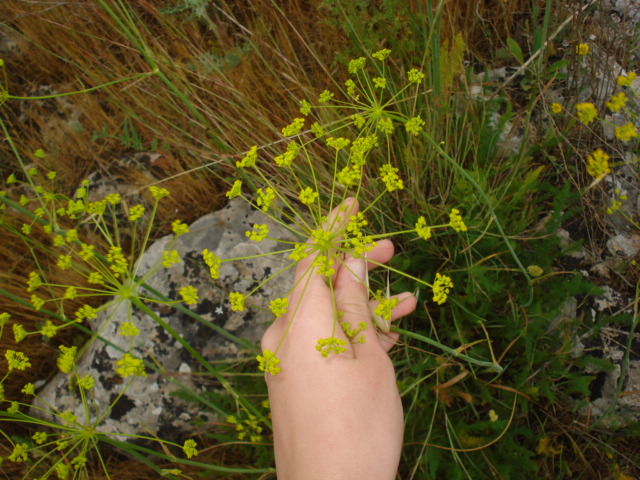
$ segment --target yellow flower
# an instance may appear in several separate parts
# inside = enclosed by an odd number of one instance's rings
[[[121,325],[120,329],[119,334],[124,337],[133,337],[137,336],[140,332],[138,328],[130,322],[125,322]]]
[[[217,279],[219,275],[219,268],[222,261],[212,252],[208,251],[208,249],[203,249],[203,258],[210,270],[210,274],[213,279]]]
[[[173,233],[177,236],[179,236],[188,233],[189,231],[188,225],[185,224],[180,221],[182,220],[177,219],[172,222],[171,226]]]
[[[305,119],[303,118],[295,118],[293,122],[289,125],[283,128],[282,131],[283,136],[288,137],[296,135],[300,132],[304,125]]]
[[[328,90],[324,90],[320,95],[318,99],[319,103],[326,103],[330,101],[334,98],[334,94]]]
[[[57,265],[60,269],[65,270],[71,267],[72,263],[72,257],[69,255],[60,255],[58,259]]]
[[[287,151],[281,155],[275,157],[274,160],[277,165],[281,167],[289,167],[299,152],[300,148],[296,142],[292,140],[287,146]]]
[[[346,340],[340,339],[333,337],[329,337],[324,339],[319,339],[315,349],[320,352],[325,359],[330,353],[338,354],[345,351],[344,345],[346,345]]]
[[[417,136],[419,135],[423,128],[422,128],[425,124],[424,120],[420,119],[422,118],[418,116],[410,119],[406,122],[405,127],[407,133]]]
[[[42,327],[40,332],[43,336],[51,338],[55,336],[57,332],[57,327],[49,320],[48,319],[43,327]]]
[[[198,450],[196,448],[197,444],[196,443],[193,439],[189,439],[187,440],[186,440],[183,446],[183,451],[188,458],[190,458],[197,455],[198,454]]]
[[[269,307],[274,315],[277,317],[281,317],[286,314],[288,306],[288,298],[277,298],[269,302],[271,303]]]
[[[425,76],[424,73],[423,73],[418,70],[414,68],[408,71],[408,79],[410,83],[417,83],[417,84],[421,83]]]
[[[259,242],[266,238],[269,232],[269,230],[266,224],[259,225],[254,223],[253,230],[247,231],[245,233],[246,236],[255,241]]]
[[[577,55],[586,55],[589,51],[589,45],[584,43],[579,43],[581,44],[576,45],[575,50]]]
[[[12,328],[14,336],[14,338],[16,342],[17,343],[21,342],[27,336],[27,332],[21,324],[15,323]],[[34,295],[32,298],[32,304],[34,303],[33,300]],[[41,300],[42,304],[44,304],[44,300]],[[40,308],[36,308],[37,311]],[[35,309],[35,304],[34,307]]]
[[[533,277],[537,277],[541,276],[544,272],[544,270],[540,267],[536,265],[529,265],[527,268],[527,272]]]
[[[377,316],[382,318],[388,322],[391,320],[391,316],[394,308],[398,305],[398,298],[390,299],[392,298],[382,298],[379,302],[374,312]]]
[[[63,346],[65,345],[60,345],[59,348],[61,352],[57,359],[57,365],[60,371],[65,374],[70,373],[73,369],[75,365],[75,358],[77,350],[77,346],[67,347]]]
[[[268,349],[264,350],[262,355],[258,355],[256,358],[259,363],[258,368],[262,371],[275,375],[281,371],[281,368],[277,365],[281,362],[275,355],[275,354]]]
[[[244,308],[245,296],[238,292],[232,292],[229,294],[229,298],[231,305],[231,307],[233,311],[244,311]]]
[[[305,189],[300,192],[299,198],[302,203],[306,205],[309,205],[315,202],[319,195],[318,192],[315,191],[309,187],[306,187]]]
[[[131,207],[128,209],[129,221],[135,221],[141,218],[145,211],[145,207],[141,205],[135,205]]]
[[[257,195],[256,203],[258,207],[260,207],[262,211],[267,211],[275,198],[275,191],[271,187],[267,187],[266,190],[259,188],[256,193]]]
[[[444,304],[452,287],[453,289],[453,284],[450,277],[436,273],[436,278],[432,287],[433,295],[433,301],[439,304]]]
[[[253,145],[247,153],[241,160],[236,162],[236,167],[241,168],[246,168],[253,167],[257,160],[257,145]]]
[[[118,367],[116,370],[117,373],[124,378],[131,375],[145,377],[147,376],[144,366],[143,361],[134,357],[130,353],[125,353],[122,359],[115,362]]]
[[[402,190],[404,187],[403,182],[396,173],[400,170],[396,168],[389,164],[385,164],[379,169],[380,177],[385,185],[388,192],[392,192],[396,190]]]
[[[94,379],[88,374],[83,377],[77,379],[77,385],[86,390],[90,390],[94,385]]]
[[[431,228],[427,226],[425,218],[421,215],[415,225],[416,232],[421,239],[428,240],[431,236]]]
[[[40,275],[36,272],[31,271],[29,275],[29,279],[27,284],[28,286],[27,292],[30,292],[35,290],[42,285],[42,283]]]
[[[620,86],[630,86],[633,81],[636,77],[637,76],[635,72],[629,72],[625,75],[621,75],[617,77],[617,84]]]
[[[632,123],[628,122],[621,126],[615,126],[615,137],[624,142],[628,141],[632,138],[638,138],[638,133],[635,127]]]
[[[113,193],[108,195],[105,199],[108,203],[112,205],[116,205],[120,203],[121,199],[120,194],[116,193]]]
[[[230,199],[231,199],[237,196],[241,195],[241,191],[242,181],[238,180],[236,180],[233,185],[231,189],[226,193],[226,196]]]
[[[22,371],[31,366],[29,359],[25,354],[21,352],[8,349],[5,353],[5,357],[8,363],[8,370],[10,371],[14,369]]]
[[[125,257],[122,252],[122,248],[115,246],[111,246],[107,254],[106,259],[110,263],[109,268],[114,272],[116,277],[117,277],[121,274],[125,273],[128,267],[128,263]]]
[[[300,113],[305,116],[307,116],[311,113],[312,109],[312,105],[306,100],[304,99],[299,101],[300,109]]]
[[[356,73],[360,70],[364,68],[366,61],[367,60],[363,57],[359,57],[358,59],[354,59],[349,62],[348,68],[348,72],[352,74]]]
[[[375,88],[385,89],[387,85],[387,81],[386,78],[382,77],[374,77],[372,80]]]
[[[587,173],[592,176],[596,178],[606,174],[610,173],[608,161],[610,157],[601,149],[596,149],[592,154],[588,156],[587,163]]]
[[[621,109],[625,107],[627,100],[627,98],[623,91],[611,97],[611,99],[606,103],[606,107],[613,112],[617,112]]]
[[[563,106],[558,103],[555,102],[551,104],[551,109],[552,113],[557,114],[563,111]]]
[[[28,453],[29,449],[28,444],[25,443],[21,444],[16,444],[14,447],[13,452],[9,455],[8,459],[12,462],[20,463],[22,462],[26,462],[28,458]]]
[[[179,290],[179,294],[180,294],[184,302],[188,304],[188,305],[192,305],[197,304],[199,299],[197,289],[189,285],[190,286],[183,287]]]
[[[89,305],[86,304],[81,307],[75,312],[76,322],[80,323],[85,318],[89,319],[93,319],[97,318],[97,310]]]
[[[348,139],[341,137],[336,138],[332,137],[329,137],[326,141],[327,145],[337,150],[339,150],[345,148],[350,145],[350,141]]]
[[[467,227],[462,218],[458,209],[454,208],[449,215],[450,216],[450,220],[449,224],[452,228],[458,232],[463,232],[467,231]]]
[[[587,102],[583,102],[585,103],[580,103],[576,105],[577,116],[579,121],[586,125],[590,123],[595,119],[597,115],[597,111],[593,103]]]
[[[167,189],[154,186],[150,186],[149,189],[154,199],[159,200],[169,195],[170,193]]]
[[[391,52],[391,50],[387,49],[382,49],[372,54],[372,57],[381,61],[383,61]]]

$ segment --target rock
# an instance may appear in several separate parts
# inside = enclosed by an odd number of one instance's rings
[[[177,300],[179,289],[190,284],[198,290],[199,302],[188,309],[201,317],[204,323],[165,305],[147,302],[147,306],[210,363],[254,356],[256,351],[248,351],[233,340],[233,336],[243,338],[252,346],[258,342],[272,315],[267,307],[269,299],[286,296],[292,283],[292,271],[288,270],[253,293],[247,301],[248,308],[243,312],[231,312],[228,295],[232,290],[248,295],[264,281],[289,264],[288,258],[281,254],[245,260],[240,258],[276,251],[283,248],[277,242],[266,239],[261,242],[250,241],[244,234],[255,223],[266,223],[275,238],[294,240],[285,228],[270,221],[260,212],[254,210],[238,198],[221,211],[204,216],[189,226],[189,233],[178,237],[175,245],[171,247],[172,235],[158,240],[143,254],[139,262],[139,277],[151,273],[146,283],[161,294]],[[77,361],[78,376],[90,375],[96,381],[92,393],[96,399],[90,413],[90,423],[107,411],[112,401],[122,395],[97,428],[100,432],[150,436],[179,442],[186,431],[192,431],[194,420],[212,420],[211,412],[204,412],[195,402],[189,402],[174,395],[180,384],[197,393],[204,394],[220,386],[193,357],[168,331],[146,314],[123,298],[113,298],[90,326],[105,341],[95,340]],[[31,413],[59,423],[62,421],[40,411],[47,402],[60,412],[69,411],[76,415],[79,423],[85,425],[88,421],[81,401],[75,390],[69,391],[69,376],[59,373],[40,391]],[[128,377],[123,380],[116,372],[115,362],[123,357],[123,351],[130,351],[130,338],[134,340],[131,354],[146,361],[147,377]],[[221,264],[219,280],[212,280],[201,253],[205,248],[222,258],[239,258]],[[182,260],[168,269],[161,267],[154,272],[152,268],[169,248],[176,248]],[[137,337],[122,337],[118,332],[124,321],[132,322],[141,332]],[[154,364],[164,370],[162,375],[151,369]]]

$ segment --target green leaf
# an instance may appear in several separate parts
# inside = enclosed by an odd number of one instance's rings
[[[516,59],[520,64],[524,64],[524,58],[522,50],[518,44],[512,38],[508,37],[506,41],[510,52]]]

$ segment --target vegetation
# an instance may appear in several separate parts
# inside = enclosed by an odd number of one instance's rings
[[[635,257],[618,260],[610,278],[581,274],[571,256],[587,243],[592,251],[604,251],[610,221],[637,233],[639,223],[627,200],[638,187],[608,191],[622,169],[637,180],[636,38],[617,29],[594,1],[572,8],[546,0],[518,0],[509,2],[288,0],[251,2],[82,0],[73,4],[5,0],[0,7],[0,52],[4,83],[0,85],[1,173],[0,235],[6,248],[0,252],[0,454],[3,472],[15,478],[130,478],[275,478],[266,392],[259,369],[278,374],[277,356],[232,335],[243,356],[212,365],[147,307],[150,302],[188,311],[199,293],[186,287],[170,299],[149,288],[137,260],[154,238],[184,235],[192,221],[238,195],[293,232],[297,240],[283,244],[281,253],[294,261],[314,249],[320,252],[328,283],[342,253],[365,255],[369,243],[392,235],[398,253],[388,267],[370,278],[370,293],[384,305],[389,292],[416,291],[420,303],[415,315],[390,328],[402,335],[392,354],[405,411],[405,444],[398,478],[632,478],[640,472],[637,422],[620,422],[613,406],[592,417],[589,400],[598,376],[617,367],[595,350],[576,355],[578,344],[593,344],[603,329],[613,326],[628,332],[615,397],[639,395],[626,389],[638,316],[638,270]],[[199,375],[216,380],[224,388],[202,395],[183,386],[182,395],[219,419],[206,433],[177,443],[145,435],[142,442],[128,442],[100,430],[101,413],[90,415],[93,378],[77,375],[76,361],[92,342],[103,341],[85,322],[120,303],[149,314],[201,364]],[[56,410],[47,421],[29,413],[39,382],[49,380],[54,372],[63,372],[85,406],[85,419]],[[151,169],[125,168],[119,176],[133,193],[95,198],[86,179],[94,171],[110,173],[119,157],[137,152],[157,153]],[[138,329],[132,319],[121,326],[120,360],[112,366],[125,388],[150,371],[172,374],[140,357],[132,345]],[[367,217],[351,219],[339,235],[322,230],[328,212],[347,196],[356,196]],[[634,300],[625,308],[605,314],[586,307],[608,285]],[[200,260],[214,279],[224,261],[205,250]],[[182,261],[171,244],[152,272]],[[323,355],[340,351],[330,331],[317,345]],[[234,311],[251,307],[240,292],[227,292]],[[270,235],[265,223],[246,233],[257,242]],[[275,316],[290,307],[282,297],[270,303]],[[385,308],[375,311],[381,329],[388,328]],[[562,229],[574,232],[572,242],[557,233]],[[356,342],[358,326],[344,326]]]

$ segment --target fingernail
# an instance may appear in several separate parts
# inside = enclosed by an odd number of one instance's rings
[[[346,266],[349,272],[352,279],[357,282],[361,283],[365,283],[366,269],[366,261],[362,258],[357,259],[355,258],[351,257],[346,261]]]

